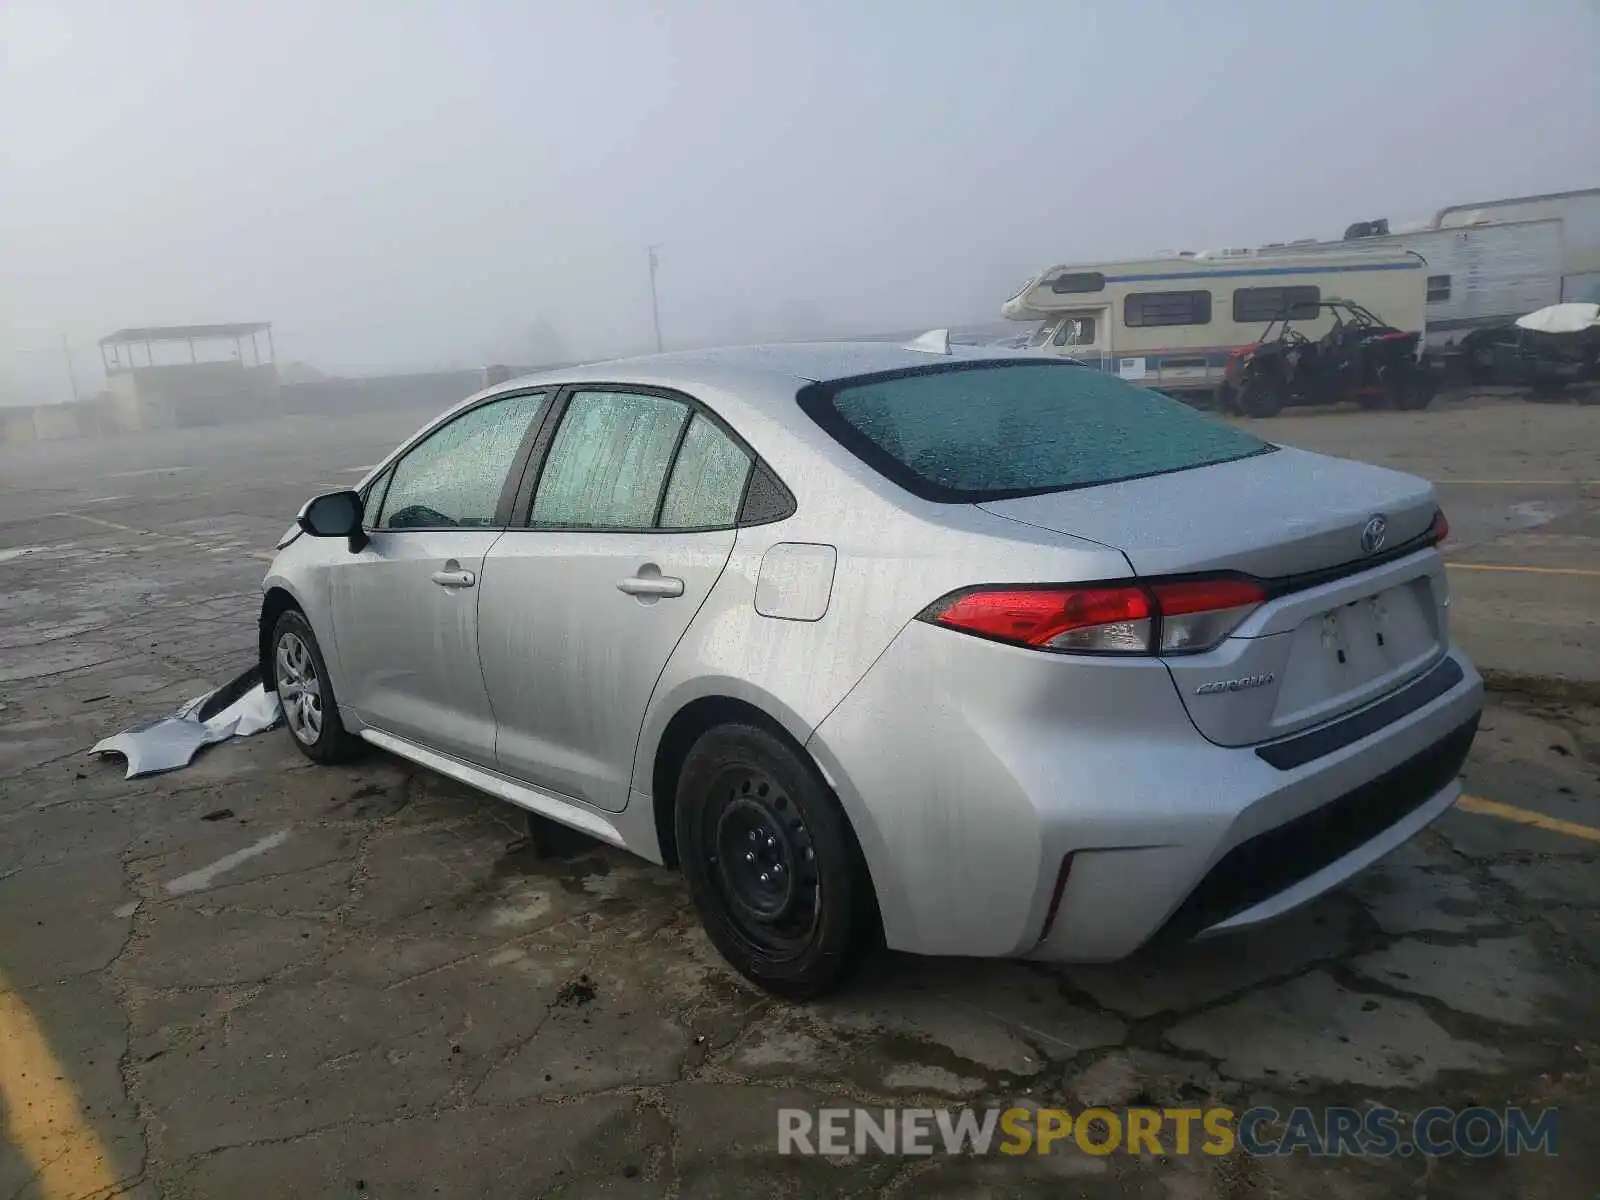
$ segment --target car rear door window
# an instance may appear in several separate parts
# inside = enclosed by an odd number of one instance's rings
[[[690,412],[686,403],[652,394],[595,390],[572,393],[545,462],[532,501],[530,521],[534,526],[617,530],[640,530],[653,528],[668,473]]]
[[[802,390],[799,404],[841,444],[891,480],[923,498],[947,502],[971,502],[1078,488],[1210,465],[1271,451],[1273,446],[1169,398],[1082,365],[1053,362],[985,362],[849,379]]]
[[[522,393],[479,405],[431,433],[404,455],[393,468],[375,528],[389,530],[493,526],[496,522],[499,500],[518,450],[544,400],[544,393]]]
[[[698,413],[693,417],[675,461],[658,524],[665,529],[713,528],[730,526],[736,522],[751,468],[751,458],[711,420]]]

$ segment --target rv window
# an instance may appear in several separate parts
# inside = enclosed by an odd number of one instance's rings
[[[1299,320],[1314,319],[1319,313],[1320,288],[1315,286],[1292,286],[1284,287],[1240,288],[1233,292],[1233,318],[1235,322],[1268,322],[1284,316]]]
[[[1086,346],[1094,343],[1096,334],[1095,321],[1092,316],[1065,317],[1057,328],[1053,343],[1057,346]]]
[[[1426,301],[1430,303],[1450,300],[1451,291],[1451,275],[1428,276],[1427,281]]]
[[[1105,288],[1105,276],[1098,272],[1064,274],[1051,281],[1051,290],[1058,294],[1098,292]]]
[[[1140,327],[1208,324],[1211,319],[1211,294],[1208,290],[1135,294],[1127,295],[1124,302],[1124,323],[1130,327]]]

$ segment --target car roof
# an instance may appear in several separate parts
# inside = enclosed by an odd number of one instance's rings
[[[792,396],[796,384],[832,381],[874,373],[936,366],[941,363],[1016,358],[1017,352],[994,347],[952,344],[949,353],[934,353],[891,342],[839,341],[757,345],[680,351],[592,363],[533,374],[496,386],[495,391],[538,384],[596,382],[633,383],[692,390],[696,384],[737,389],[740,384],[767,385],[780,384]]]
[[[947,353],[913,349],[894,341],[840,341],[759,345],[692,350],[574,365],[532,373],[492,385],[450,407],[399,445],[355,486],[363,487],[415,443],[475,405],[517,392],[585,384],[653,387],[681,392],[707,404],[781,474],[798,478],[819,455],[876,491],[888,486],[881,476],[848,452],[812,420],[804,419],[795,398],[803,386],[880,373],[992,361],[999,363],[1027,360],[1065,365],[1073,360],[996,347],[950,343]]]

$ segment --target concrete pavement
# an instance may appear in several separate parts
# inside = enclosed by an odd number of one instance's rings
[[[0,462],[0,1053],[0,1196],[702,1196],[875,1194],[1122,1197],[1587,1195],[1600,1171],[1595,1145],[1600,979],[1600,844],[1559,828],[1600,829],[1600,709],[1547,696],[1509,695],[1491,706],[1464,776],[1468,792],[1546,821],[1540,825],[1459,809],[1355,885],[1273,927],[1122,964],[1068,969],[885,956],[846,994],[806,1008],[773,1003],[725,969],[700,932],[677,876],[593,844],[538,858],[512,809],[377,753],[344,769],[310,767],[279,732],[207,750],[188,771],[136,782],[83,752],[96,738],[185,701],[250,660],[261,559],[306,494],[347,481],[426,414],[292,422],[109,443],[55,443]],[[916,1104],[1247,1106],[1376,1102],[1413,1112],[1431,1104],[1560,1106],[1558,1157],[1328,1159],[1056,1154],[1012,1159],[793,1158],[776,1154],[777,1109]],[[1595,409],[1490,405],[1422,414],[1308,413],[1261,426],[1272,437],[1452,476],[1441,486],[1465,561],[1572,569],[1592,562],[1595,498],[1584,475],[1600,436]],[[1473,653],[1526,670],[1531,646],[1555,640],[1575,679],[1600,655],[1576,575],[1456,571],[1456,622]]]

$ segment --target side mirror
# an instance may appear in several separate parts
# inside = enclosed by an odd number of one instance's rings
[[[360,494],[348,489],[320,495],[307,502],[297,515],[296,522],[303,531],[315,537],[346,537],[352,551],[359,551],[368,541],[362,526],[364,507]]]

